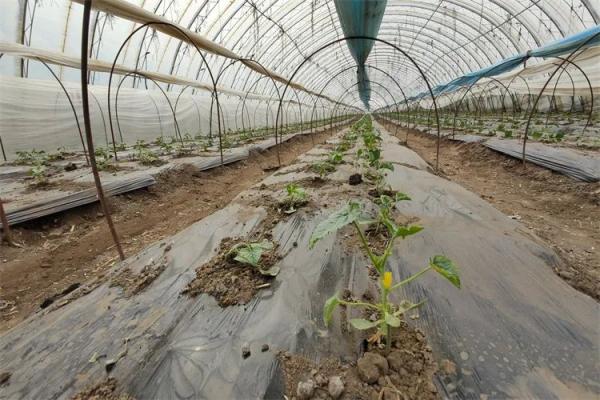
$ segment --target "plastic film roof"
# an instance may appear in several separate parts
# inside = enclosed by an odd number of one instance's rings
[[[449,82],[460,76],[597,25],[600,19],[600,1],[590,0],[388,0],[377,38],[403,49],[422,69],[432,87]],[[333,0],[133,0],[127,2],[199,34],[243,58],[252,59],[283,77],[291,77],[302,62],[310,58],[295,75],[293,80],[311,91],[348,104],[363,108],[356,83],[356,63],[344,41],[328,46],[311,57],[312,53],[344,36]],[[67,0],[24,0],[19,2],[3,0],[0,21],[0,40],[79,57],[83,5]],[[131,68],[178,76],[210,84],[209,72],[194,46],[149,27],[139,30],[125,46],[117,63]],[[422,92],[426,87],[415,66],[402,54],[383,42],[376,42],[364,64],[370,76],[372,106],[376,108]],[[204,52],[211,73],[219,76],[219,85],[234,90],[272,96],[276,91],[273,82],[235,59]],[[103,12],[93,11],[90,58],[111,63],[124,39],[141,24]],[[0,74],[37,79],[52,79],[45,67],[36,62],[13,57],[1,57]],[[78,81],[79,70],[63,66],[54,66],[57,76],[66,81]],[[95,72],[90,75],[90,84],[107,85],[108,73]],[[135,88],[145,89],[145,80],[135,79],[129,84]],[[286,97],[315,95],[288,90]],[[174,85],[165,84],[166,91],[175,90]],[[284,84],[276,83],[280,90]]]

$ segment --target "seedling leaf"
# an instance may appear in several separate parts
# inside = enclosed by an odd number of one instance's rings
[[[395,236],[398,237],[407,238],[405,237],[413,235],[424,229],[423,227],[416,225],[412,225],[410,226],[401,226],[396,229]]]
[[[395,196],[395,200],[396,202],[408,200],[412,200],[411,199],[407,194],[400,192],[396,192]]]
[[[361,330],[365,330],[373,328],[377,326],[382,321],[371,321],[364,319],[359,319],[361,318],[357,319],[350,319],[349,321],[352,326],[356,329]]]
[[[234,260],[246,264],[250,265],[258,269],[261,274],[271,276],[276,276],[279,272],[279,267],[272,267],[265,270],[260,263],[260,261],[263,251],[273,249],[273,243],[267,240],[263,240],[262,242],[254,243],[246,243],[240,244],[232,248],[229,252],[230,255],[234,255]]]
[[[309,248],[312,249],[317,242],[329,234],[334,232],[345,226],[358,220],[362,214],[362,208],[360,204],[352,201],[339,210],[331,214],[327,219],[323,221],[316,227],[311,236],[309,242]]]
[[[335,295],[328,299],[325,303],[323,311],[323,321],[327,327],[330,323],[332,318],[333,312],[335,309],[340,303],[336,293]]]
[[[385,322],[389,325],[393,327],[399,327],[401,322],[400,319],[392,314],[386,312],[385,315]]]
[[[454,263],[448,258],[442,255],[436,255],[430,259],[430,266],[439,273],[452,283],[452,284],[458,288],[462,287],[461,286],[460,278],[458,274],[458,269]]]

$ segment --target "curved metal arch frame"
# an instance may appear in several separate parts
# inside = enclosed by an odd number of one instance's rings
[[[323,93],[323,92],[331,82],[343,73],[347,72],[349,70],[355,70],[357,65],[353,65],[343,69],[339,71],[334,75],[328,79],[324,86],[320,89],[319,95]],[[365,64],[365,68],[366,67],[372,68],[379,71],[383,73],[391,79],[398,87],[405,101],[407,101],[405,94],[403,90],[399,84],[390,74],[379,68],[375,67],[370,64]],[[313,105],[313,115],[316,105],[316,101]],[[311,114],[311,121],[313,117]]]
[[[520,22],[519,23],[525,27],[526,30],[527,28],[526,24],[524,24]],[[535,35],[530,31],[531,36],[534,37]],[[251,26],[253,25],[249,25],[247,29],[251,29]],[[242,34],[241,36],[243,36]]]
[[[584,135],[587,128],[590,124],[592,119],[594,108],[594,94],[592,85],[590,80],[588,76],[582,68],[572,60],[566,59],[562,57],[554,57],[573,66],[579,71],[586,80],[588,87],[590,91],[590,110],[587,121],[582,130],[580,137]],[[563,70],[557,78],[553,91],[552,97],[554,100],[554,94],[556,90],[561,76],[563,72],[566,72],[571,80],[573,92],[573,99],[570,112],[571,112],[574,106],[575,90],[575,86],[571,74],[567,71],[565,66],[563,65]],[[547,126],[549,114],[546,120],[546,124]]]
[[[388,88],[387,88],[382,84],[376,81],[369,80],[369,83],[373,83],[378,85],[386,91],[388,95],[393,99],[391,104],[386,101],[384,106],[377,108],[379,109],[396,105],[396,109],[399,113],[399,108],[398,103],[393,95]],[[347,88],[345,93],[343,93],[344,97],[340,96],[338,101],[334,107],[333,113],[334,115],[336,110],[340,104],[340,102],[344,100],[346,94],[353,88],[359,85],[359,82],[357,82],[348,88]],[[386,99],[381,94],[371,88],[370,89],[371,91],[378,94],[382,99]],[[394,136],[398,136],[398,127],[396,126]]]
[[[439,115],[437,106],[433,92],[428,80],[418,64],[414,61],[412,57],[403,50],[391,43],[384,40],[367,36],[350,36],[338,39],[326,44],[313,52],[301,62],[287,82],[282,96],[284,96],[290,84],[299,71],[301,70],[303,66],[317,54],[335,44],[352,40],[356,40],[365,39],[386,44],[401,53],[412,62],[419,71],[427,86],[434,105],[437,127],[437,131],[438,137],[436,151],[436,171],[439,171],[439,159],[440,137]],[[280,103],[278,107],[276,124],[275,129],[277,130],[282,103],[280,99]]]
[[[343,105],[342,102],[345,98],[347,96],[355,92],[350,91],[360,84],[357,82],[346,89],[344,93],[339,96],[333,109],[330,116],[330,126],[333,127],[333,119],[336,114],[337,109],[338,111],[338,106]],[[376,90],[371,89],[371,91],[379,96],[383,101],[378,108],[379,109],[390,105],[385,99],[383,95]],[[370,83],[375,83],[379,85],[383,88],[387,90],[389,95],[389,90],[384,86],[378,82],[374,81]],[[392,105],[396,104],[395,100],[392,95],[392,101],[393,99]]]
[[[526,146],[527,140],[532,118],[534,114],[540,99],[544,91],[550,82],[562,66],[569,61],[571,61],[571,58],[577,54],[580,50],[590,42],[600,36],[600,31],[583,42],[568,55],[567,57],[563,58],[558,67],[554,69],[537,95],[529,114],[525,128],[523,139],[522,154],[522,160],[523,168],[526,168]],[[587,127],[587,123],[583,130],[584,133]],[[592,105],[591,109],[593,110],[593,96],[592,99]],[[590,119],[588,119],[589,124]],[[591,113],[590,116],[591,119]]]
[[[86,148],[83,137],[83,134],[77,112],[71,97],[61,80],[47,63],[41,59],[35,56],[35,60],[43,64],[60,86],[68,101],[71,109],[73,113],[79,135],[84,154],[86,161],[86,165],[90,165],[90,161],[87,153]]]
[[[174,109],[174,113],[176,114],[179,101],[185,90],[193,86],[189,85],[185,85],[181,90],[178,95],[175,102]],[[190,98],[193,103],[195,107],[198,119],[198,125],[200,128],[201,122],[201,114],[198,106],[194,98],[193,93],[190,97]]]
[[[176,30],[181,35],[186,38],[188,42],[194,46],[204,62],[211,78],[213,89],[212,94],[216,99],[217,105],[219,144],[220,156],[221,164],[224,165],[224,159],[222,143],[222,136],[220,112],[220,107],[218,97],[216,82],[210,66],[208,64],[204,55],[197,46],[193,42],[186,32],[173,23],[165,22],[150,22],[143,24],[133,30],[121,44],[116,54],[110,70],[108,86],[108,111],[112,137],[113,141],[113,151],[116,159],[116,148],[113,129],[112,125],[110,95],[112,84],[112,79],[117,61],[121,53],[125,46],[134,35],[142,29],[146,27],[160,25],[168,26]]]
[[[452,133],[451,133],[453,140],[455,137],[456,123],[456,119],[461,106],[466,96],[470,93],[471,89],[475,86],[480,79],[478,79],[471,84],[470,84],[465,92],[461,97],[457,105],[456,106],[453,118],[453,122]],[[491,82],[497,82],[507,90],[507,86],[503,84],[495,78],[491,77],[487,77],[491,80],[485,85],[487,86]],[[513,109],[514,107],[514,98],[513,100]]]
[[[528,100],[526,112],[528,112],[530,105],[531,96],[531,92],[529,84],[525,78],[523,78],[520,74],[525,70],[521,70],[512,78],[506,86],[506,92],[502,95],[505,96],[509,91],[510,87],[514,81],[518,78],[522,80],[526,86],[528,92],[527,97],[528,95]],[[522,111],[522,101],[519,101],[519,115]],[[516,114],[517,116],[516,112],[514,115],[516,121]],[[517,94],[514,95],[517,96]]]
[[[175,132],[176,137],[178,136],[182,145],[183,145],[183,139],[180,131],[178,122],[176,116],[175,110],[171,102],[166,93],[155,80],[141,73],[137,72],[129,72],[123,76],[118,84],[115,96],[115,117],[121,141],[123,141],[123,137],[118,113],[118,96],[122,85],[127,77],[132,76],[140,76],[144,78],[149,79],[159,88],[161,92],[164,96],[171,110],[173,116]],[[161,125],[161,119],[159,111],[158,113],[158,108],[155,104],[159,121],[159,125]]]
[[[87,147],[89,157],[93,176],[98,198],[106,220],[108,228],[118,253],[121,260],[126,259],[114,225],[106,199],[99,174],[95,157],[93,139],[89,109],[88,86],[88,46],[91,6],[92,0],[85,0],[82,20],[81,49],[81,70],[82,104]]]

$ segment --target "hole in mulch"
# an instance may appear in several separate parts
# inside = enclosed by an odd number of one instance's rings
[[[381,189],[373,188],[368,191],[369,196],[377,198],[383,195],[385,195],[393,198],[399,192],[394,190],[388,189]]]
[[[129,297],[138,294],[151,284],[167,267],[168,263],[166,259],[166,255],[172,248],[172,244],[168,244],[163,247],[163,255],[156,263],[153,259],[146,265],[142,269],[139,273],[135,273],[128,267],[119,272],[110,282],[110,287],[118,286],[122,288],[126,296]]]
[[[221,307],[246,304],[262,289],[270,287],[274,277],[261,274],[255,267],[235,261],[229,251],[238,244],[249,242],[238,238],[224,238],[220,244],[217,255],[207,263],[196,269],[196,276],[181,293],[194,297],[203,293],[213,296]],[[282,258],[277,253],[277,244],[272,249],[263,251],[260,260],[263,270],[267,270],[275,265]]]

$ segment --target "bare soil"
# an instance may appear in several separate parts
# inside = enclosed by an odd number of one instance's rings
[[[406,400],[410,399],[431,400],[438,398],[437,389],[433,383],[433,377],[437,367],[423,333],[403,323],[394,333],[391,352],[387,354],[383,345],[369,344],[364,355],[356,361],[349,361],[330,358],[316,362],[300,355],[285,353],[279,353],[279,359],[285,382],[286,397],[290,399],[299,399],[297,391],[299,382],[305,383],[311,381],[315,383],[315,390],[310,399],[333,399],[328,389],[328,382],[333,377],[340,377],[345,389],[339,399],[346,400]]]
[[[37,310],[45,299],[55,297],[73,284],[105,279],[106,271],[119,260],[99,205],[87,206],[13,227],[12,232],[14,238],[21,247],[12,247],[0,243],[0,332],[9,329]],[[157,177],[157,184],[149,188],[110,198],[110,203],[115,224],[126,255],[132,255],[154,242],[174,234],[226,205],[240,192],[256,184],[277,166],[277,153],[274,148],[265,152],[252,154],[248,160],[202,172],[190,167],[169,171]],[[281,145],[281,166],[289,165],[301,154],[330,137],[331,131],[314,135],[314,143],[309,135],[294,138]]]
[[[563,261],[562,265],[554,265],[552,270],[573,287],[600,301],[600,183],[592,183],[580,182],[530,163],[524,169],[520,161],[494,151],[476,143],[470,144],[444,140],[441,144],[440,157],[440,169],[441,175],[460,184],[492,204],[501,211],[524,224],[530,229],[546,244],[553,248]],[[436,138],[411,130],[408,140],[408,147],[414,150],[431,165],[435,165],[436,149]],[[400,137],[405,139],[405,132],[401,132]]]

